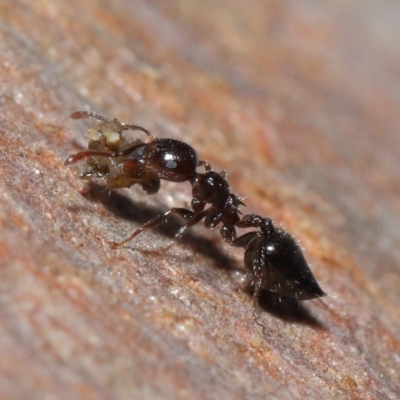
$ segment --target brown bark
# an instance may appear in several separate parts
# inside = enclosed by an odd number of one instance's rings
[[[303,2],[299,5],[269,1],[224,2],[69,1],[0,2],[1,105],[0,122],[0,242],[1,246],[0,333],[0,399],[130,399],[209,399],[322,398],[383,399],[400,397],[400,279],[399,132],[400,98],[399,22],[388,0],[367,8],[363,2]],[[148,128],[155,136],[181,138],[219,170],[226,170],[234,193],[246,196],[247,211],[270,216],[300,240],[321,287],[332,296],[291,309],[292,304],[266,308],[259,317],[270,333],[263,337],[252,322],[252,297],[237,290],[229,270],[243,267],[243,252],[224,245],[217,232],[195,226],[183,241],[168,249],[176,224],[144,234],[124,249],[112,251],[106,241],[123,239],[137,226],[169,207],[190,203],[190,185],[165,183],[157,196],[146,196],[138,187],[109,194],[98,184],[86,185],[78,179],[79,167],[64,167],[63,160],[86,144],[84,133],[91,123],[68,120],[70,112],[84,107]]]

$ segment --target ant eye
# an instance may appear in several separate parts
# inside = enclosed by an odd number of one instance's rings
[[[275,251],[275,246],[273,245],[268,245],[266,248],[267,252],[272,253]]]

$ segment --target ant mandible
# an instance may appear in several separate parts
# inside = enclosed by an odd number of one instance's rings
[[[175,207],[152,219],[137,229],[126,239],[119,243],[111,242],[113,248],[122,247],[138,235],[164,222],[172,214],[178,215],[186,222],[176,236],[181,236],[185,230],[203,220],[206,228],[213,228],[221,224],[220,233],[223,239],[232,246],[244,248],[245,252],[244,259],[246,270],[246,283],[253,291],[253,314],[258,325],[255,309],[262,289],[280,296],[303,300],[315,299],[325,295],[315,279],[307,263],[299,246],[290,234],[282,229],[274,227],[271,219],[252,214],[242,216],[239,206],[245,206],[241,199],[231,192],[225,172],[218,173],[214,171],[209,163],[199,159],[195,150],[185,142],[168,138],[154,138],[149,131],[140,126],[122,123],[116,119],[112,120],[90,111],[78,111],[71,114],[71,118],[76,119],[93,117],[101,121],[96,127],[88,131],[89,140],[88,149],[68,157],[64,165],[70,165],[86,158],[87,169],[80,175],[81,179],[89,179],[93,177],[103,178],[108,188],[130,187],[135,184],[140,184],[147,194],[157,193],[160,187],[160,181],[181,182],[188,181],[192,187],[191,209]],[[148,138],[147,143],[138,138],[129,139],[123,136],[125,130],[138,130],[146,134]],[[258,230],[248,232],[237,238],[236,228],[257,228]],[[205,172],[198,172],[198,167],[203,167]]]

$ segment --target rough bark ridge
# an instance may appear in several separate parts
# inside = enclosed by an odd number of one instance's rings
[[[394,399],[400,397],[400,283],[399,130],[400,100],[399,11],[389,0],[365,7],[364,2],[301,2],[301,6],[273,1],[222,2],[108,1],[3,1],[0,5],[0,147],[0,284],[0,399],[136,399],[307,399],[333,398]],[[300,240],[320,284],[332,297],[305,303],[302,308],[288,304],[274,307],[267,302],[260,318],[269,329],[268,337],[261,336],[252,322],[250,296],[236,290],[230,272],[243,266],[243,251],[234,251],[223,244],[216,233],[195,226],[182,242],[167,249],[178,222],[140,237],[123,250],[111,251],[106,241],[122,239],[141,223],[172,206],[184,206],[191,198],[188,184],[164,184],[157,196],[147,196],[138,188],[107,193],[100,184],[86,185],[78,179],[79,167],[63,167],[65,158],[87,144],[84,134],[91,122],[70,121],[68,113],[85,107],[148,128],[154,135],[185,140],[219,170],[226,170],[235,194],[246,197],[248,211],[270,216]]]

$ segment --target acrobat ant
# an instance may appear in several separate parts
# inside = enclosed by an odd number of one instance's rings
[[[239,206],[245,206],[241,199],[231,192],[225,172],[215,172],[209,163],[199,159],[195,150],[183,141],[165,138],[154,138],[148,130],[137,125],[125,124],[115,119],[111,120],[96,113],[87,111],[78,111],[71,114],[72,118],[76,119],[92,117],[101,121],[96,127],[88,131],[89,140],[88,149],[66,158],[65,165],[70,165],[85,159],[87,168],[81,175],[82,180],[95,177],[104,179],[108,188],[130,187],[138,183],[148,195],[158,192],[161,180],[180,183],[187,181],[192,185],[191,209],[174,207],[150,220],[136,230],[126,239],[118,243],[111,242],[113,248],[122,247],[138,235],[164,222],[172,214],[177,214],[186,222],[176,236],[181,236],[185,230],[203,220],[206,227],[213,228],[220,224],[220,233],[223,239],[232,246],[244,248],[245,252],[246,282],[253,290],[253,314],[258,325],[255,309],[262,289],[280,296],[302,300],[316,299],[325,295],[315,279],[299,246],[290,234],[282,229],[274,227],[271,219],[252,214],[242,216]],[[148,138],[147,143],[138,138],[129,139],[123,136],[123,132],[129,130],[137,130],[146,134]],[[236,228],[257,228],[258,230],[247,232],[237,238]],[[204,172],[197,172],[200,167],[204,167]]]

